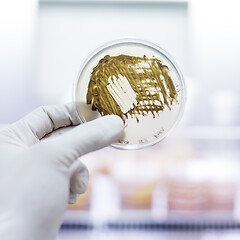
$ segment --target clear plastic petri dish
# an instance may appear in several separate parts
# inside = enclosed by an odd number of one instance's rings
[[[111,42],[101,47],[92,53],[84,63],[74,84],[73,91],[73,99],[81,122],[84,123],[98,118],[105,115],[109,115],[113,114],[121,117],[125,125],[123,133],[117,141],[111,145],[121,149],[139,149],[153,145],[164,139],[179,121],[183,113],[186,99],[186,92],[183,77],[179,69],[174,61],[167,52],[155,44],[139,39],[124,38],[116,41]]]

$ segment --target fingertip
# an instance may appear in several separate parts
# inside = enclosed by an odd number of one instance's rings
[[[68,204],[75,204],[77,201],[79,197],[79,194],[74,193],[70,192],[69,195]]]
[[[70,170],[71,177],[70,184],[70,188],[71,192],[79,194],[83,194],[87,190],[89,179],[89,173],[87,167],[78,159],[71,165]]]
[[[115,115],[108,115],[103,117],[104,121],[108,121],[111,126],[112,124],[112,127],[119,129],[121,132],[124,128],[124,123],[122,119],[119,116]]]
[[[104,127],[103,128],[103,135],[107,138],[111,139],[111,142],[108,144],[112,143],[117,140],[118,136],[119,138],[122,133],[124,128],[124,123],[122,119],[119,116],[115,115],[109,115],[102,117],[101,120]]]

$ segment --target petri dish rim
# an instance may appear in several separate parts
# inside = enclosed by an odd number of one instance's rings
[[[141,44],[150,48],[158,52],[166,58],[172,65],[175,69],[179,76],[179,80],[182,85],[182,100],[179,113],[174,123],[168,131],[164,136],[160,138],[150,142],[142,144],[122,145],[112,143],[110,146],[122,150],[138,150],[146,148],[155,145],[163,140],[168,137],[175,128],[179,123],[182,118],[185,108],[187,98],[186,87],[185,81],[181,71],[176,62],[168,52],[158,45],[152,42],[138,38],[132,37],[126,37],[110,41],[104,44],[97,48],[91,53],[89,55],[86,59],[82,64],[78,72],[77,77],[73,80],[72,96],[72,100],[74,104],[74,110],[81,124],[87,123],[81,117],[81,115],[78,110],[77,106],[76,95],[77,87],[81,74],[91,59],[96,55],[102,51],[113,46],[123,44],[132,43]]]

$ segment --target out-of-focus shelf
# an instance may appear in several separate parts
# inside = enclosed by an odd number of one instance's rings
[[[160,213],[154,212],[153,209],[143,210],[135,210],[121,210],[118,216],[112,217],[106,217],[106,219],[98,218],[94,212],[90,210],[89,211],[83,210],[67,210],[64,215],[63,223],[65,224],[84,223],[105,225],[109,223],[118,224],[143,223],[152,223],[167,224],[165,223],[173,224],[181,222],[184,222],[186,225],[191,223],[197,225],[202,224],[206,225],[210,224],[225,224],[226,222],[231,223],[238,224],[240,230],[240,220],[239,216],[235,213],[231,211],[206,211],[208,210],[200,211],[172,211],[168,213],[164,216]]]
[[[89,218],[86,217],[87,212],[78,211],[74,212],[67,212],[68,216],[67,218],[65,217],[60,230],[72,230],[70,229],[85,230],[102,229],[127,231],[132,230],[146,230],[173,231],[190,231],[215,230],[240,230],[240,222],[232,216],[228,214],[215,214],[215,216],[211,216],[211,214],[207,212],[204,214],[193,214],[190,218],[176,215],[176,216],[167,217],[161,220],[148,217],[152,213],[145,211],[130,211],[126,214],[131,217],[123,216],[127,213],[124,211],[121,216],[115,219],[110,219],[100,222],[95,219],[90,217],[90,212],[89,214]]]

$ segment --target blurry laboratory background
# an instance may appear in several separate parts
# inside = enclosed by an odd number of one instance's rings
[[[39,106],[72,101],[72,85],[83,62],[93,50],[109,41],[129,36],[144,39],[159,45],[170,53],[178,64],[184,76],[187,88],[187,103],[184,115],[180,123],[168,138],[153,147],[137,151],[122,151],[109,147],[83,157],[82,161],[89,167],[90,181],[87,192],[80,197],[76,204],[68,206],[59,235],[59,239],[97,239],[105,238],[118,239],[122,238],[155,239],[240,239],[240,115],[239,109],[240,105],[240,3],[236,0],[79,0],[8,0],[0,2],[0,124],[1,128],[17,120]]]

